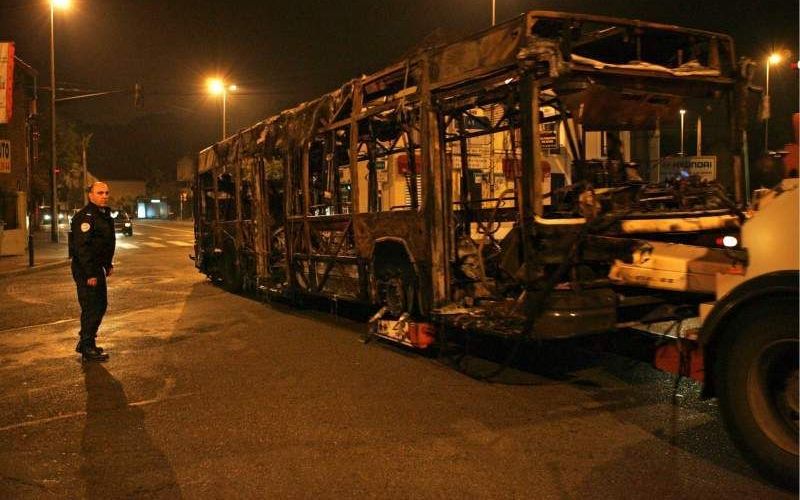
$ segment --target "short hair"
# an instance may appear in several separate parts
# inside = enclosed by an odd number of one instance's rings
[[[100,181],[94,181],[86,188],[87,192],[87,193],[91,193],[95,185],[101,183],[105,184],[104,182]]]

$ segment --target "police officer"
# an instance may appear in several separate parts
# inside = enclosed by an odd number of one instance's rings
[[[107,308],[107,291],[106,280],[112,273],[115,248],[115,235],[114,224],[108,207],[109,191],[107,184],[95,181],[88,189],[89,203],[74,215],[71,224],[71,234],[70,247],[72,258],[72,274],[76,283],[78,299],[81,309],[81,321],[80,338],[76,348],[84,361],[106,361],[109,355],[96,345],[97,332]]]

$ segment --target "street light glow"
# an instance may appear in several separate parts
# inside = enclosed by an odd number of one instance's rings
[[[225,86],[222,80],[218,78],[209,78],[207,81],[207,86],[210,93],[215,95],[219,95],[225,92]]]
[[[70,7],[71,1],[72,0],[51,0],[51,4],[56,8],[61,9],[66,9]]]
[[[781,62],[782,58],[780,54],[778,53],[773,53],[769,55],[768,60],[768,64],[777,64]]]

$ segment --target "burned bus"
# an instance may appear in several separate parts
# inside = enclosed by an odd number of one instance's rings
[[[713,369],[723,334],[703,333],[698,318],[705,304],[714,304],[718,274],[742,274],[748,258],[738,242],[747,188],[746,124],[750,66],[736,58],[732,39],[722,34],[633,20],[535,10],[457,42],[424,48],[376,73],[351,80],[337,90],[266,119],[199,152],[194,183],[195,267],[230,291],[249,290],[292,298],[316,296],[374,306],[370,332],[421,349],[436,341],[435,325],[524,340],[569,338],[633,326],[704,348],[688,352],[705,364],[705,391],[714,396],[717,385]],[[747,434],[742,445],[771,474],[786,474],[786,447],[764,445],[771,440],[731,419],[734,433]],[[794,418],[774,425],[797,436],[796,398]],[[797,379],[797,358],[783,381]],[[796,442],[787,457],[797,460]]]

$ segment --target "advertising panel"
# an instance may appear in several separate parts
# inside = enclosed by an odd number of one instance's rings
[[[716,179],[717,156],[687,156],[679,157],[670,157],[661,159],[658,166],[658,180],[662,181],[679,177],[697,176],[704,180],[712,181]]]

